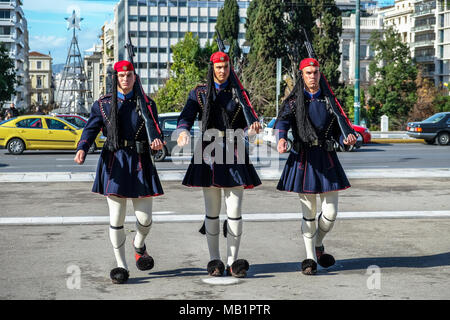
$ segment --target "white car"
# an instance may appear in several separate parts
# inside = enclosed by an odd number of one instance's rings
[[[274,129],[273,128],[275,124],[276,120],[276,118],[272,118],[265,128],[264,129],[263,140],[265,141],[269,144],[276,146],[277,142],[277,135]],[[288,132],[288,137],[287,142],[288,144],[287,148],[287,152],[290,152],[291,149],[293,144],[293,139],[292,132],[290,129]]]

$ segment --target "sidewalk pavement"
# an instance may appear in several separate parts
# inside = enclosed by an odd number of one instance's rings
[[[414,299],[433,300],[450,298],[450,243],[448,230],[450,226],[448,201],[450,186],[449,178],[434,178],[422,179],[420,188],[412,184],[410,179],[349,179],[353,187],[340,193],[338,220],[324,242],[327,251],[335,256],[337,263],[329,269],[320,268],[316,276],[310,277],[300,274],[300,262],[306,257],[301,231],[300,203],[296,194],[275,191],[276,181],[264,181],[262,186],[245,192],[243,207],[244,227],[239,257],[247,259],[251,266],[247,278],[209,278],[205,269],[209,259],[205,236],[198,232],[204,212],[202,189],[185,187],[176,182],[164,182],[165,195],[153,200],[154,225],[146,242],[149,253],[155,260],[155,269],[146,272],[138,271],[134,263],[132,240],[136,231],[131,203],[129,202],[125,227],[127,237],[126,251],[131,277],[126,285],[113,285],[109,278],[109,271],[116,266],[108,234],[108,210],[105,198],[90,192],[92,182],[6,183],[0,185],[1,217],[56,217],[75,218],[72,224],[51,223],[38,225],[0,225],[0,299],[115,300],[176,300],[181,305],[185,299],[205,303],[219,299],[232,300],[238,304],[242,299],[257,302],[261,300],[359,299],[368,300]],[[81,224],[79,218],[96,216],[101,222]],[[221,234],[220,243],[222,259],[226,256],[226,240]],[[265,219],[250,219],[257,214],[265,214]],[[226,209],[222,203],[222,221]]]
[[[371,138],[371,143],[424,143],[426,142],[422,139],[418,139],[410,137],[406,132],[407,131],[395,131],[383,132],[377,131],[373,131],[371,132],[372,140]]]

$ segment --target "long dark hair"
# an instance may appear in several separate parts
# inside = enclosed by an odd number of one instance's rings
[[[303,142],[308,143],[312,142],[318,139],[316,132],[309,118],[308,113],[306,109],[305,103],[304,90],[305,87],[302,75],[300,75],[298,80],[288,97],[284,100],[282,105],[284,106],[290,102],[291,100],[295,99],[295,106],[296,104],[295,114],[297,130],[299,137]],[[279,114],[277,120],[281,119],[283,108],[280,108]]]
[[[118,120],[119,122],[118,115],[118,73],[114,70],[113,74],[112,83],[112,95],[110,115],[109,119],[110,125],[107,129],[107,139],[108,149],[111,151],[115,151],[119,149],[119,129]]]
[[[205,132],[208,128],[208,127],[210,120],[210,110],[213,104],[215,86],[214,81],[214,70],[213,63],[209,62],[208,72],[207,77],[207,86],[206,101],[203,109],[202,116],[202,131]]]

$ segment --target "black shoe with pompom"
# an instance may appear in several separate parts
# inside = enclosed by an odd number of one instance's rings
[[[214,277],[222,276],[224,272],[225,268],[225,267],[222,261],[220,260],[213,260],[208,263],[207,268],[208,274],[211,276],[216,276]]]
[[[230,275],[237,278],[243,278],[247,276],[247,272],[249,269],[249,264],[247,260],[243,259],[238,259],[232,263],[231,268],[229,265],[227,268],[227,275],[230,276]]]
[[[129,271],[124,268],[119,267],[111,270],[110,275],[110,277],[113,283],[116,284],[123,284],[127,282],[129,278]]]

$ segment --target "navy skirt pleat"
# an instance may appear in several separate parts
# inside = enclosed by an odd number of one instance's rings
[[[92,191],[106,196],[112,195],[127,198],[137,198],[157,196],[164,194],[156,169],[153,165],[149,153],[139,154],[134,149],[128,148],[124,148],[113,152],[103,149],[98,162],[95,180],[93,186]]]
[[[329,152],[319,147],[303,148],[300,153],[292,150],[288,158],[277,187],[278,190],[291,192],[317,194],[342,190],[349,188],[350,184],[335,152]]]

